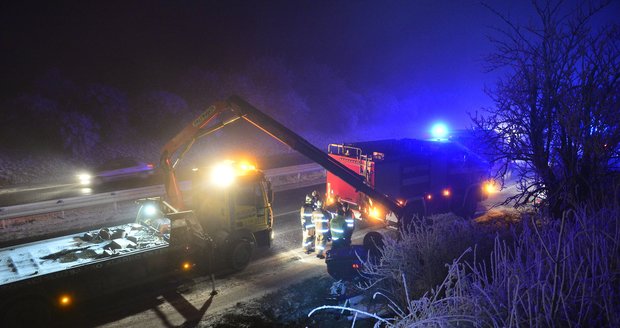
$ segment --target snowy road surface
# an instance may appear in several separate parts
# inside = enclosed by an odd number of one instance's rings
[[[211,281],[206,276],[198,277],[178,288],[163,288],[159,290],[150,290],[137,293],[122,293],[108,302],[100,302],[95,309],[91,309],[72,318],[73,324],[83,326],[122,327],[176,327],[182,325],[192,325],[210,316],[218,314],[241,302],[250,300],[314,276],[327,276],[325,261],[317,258],[314,254],[306,255],[301,248],[301,230],[298,210],[305,194],[310,193],[313,188],[304,188],[276,194],[274,212],[276,216],[274,229],[276,236],[272,249],[258,249],[255,258],[247,268],[241,272],[216,276],[215,283],[218,294],[214,298],[210,295],[212,288]],[[355,235],[360,241],[366,230],[359,230]],[[325,186],[317,186],[319,191],[323,190]]]

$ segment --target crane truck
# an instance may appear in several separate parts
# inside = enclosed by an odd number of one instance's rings
[[[166,198],[150,198],[139,200],[141,204],[135,222],[0,249],[0,313],[3,327],[16,323],[45,324],[51,313],[69,309],[87,299],[114,292],[168,275],[200,270],[210,270],[215,260],[228,260],[231,268],[242,270],[249,262],[255,245],[270,246],[273,236],[272,191],[269,183],[261,172],[249,164],[229,162],[215,166],[210,176],[217,179],[210,182],[204,181],[204,174],[197,174],[192,184],[191,197],[185,199],[175,172],[178,164],[196,141],[238,120],[243,119],[317,163],[342,180],[370,197],[401,218],[406,214],[405,208],[389,197],[377,191],[355,172],[239,97],[233,95],[225,101],[217,102],[203,112],[163,147],[160,159],[160,167],[164,175]],[[333,259],[327,265],[339,263]]]

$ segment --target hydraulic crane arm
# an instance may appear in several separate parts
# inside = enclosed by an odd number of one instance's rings
[[[163,147],[160,164],[164,171],[166,181],[166,191],[170,201],[175,207],[183,208],[182,199],[174,171],[174,167],[184,154],[191,146],[196,139],[209,134],[237,120],[242,118],[266,133],[276,139],[307,157],[358,190],[366,194],[393,212],[400,219],[403,213],[403,208],[396,202],[385,195],[377,191],[366,183],[365,179],[357,174],[310,143],[266,114],[262,112],[238,96],[230,96],[226,102],[218,102],[208,108],[168,143]],[[231,119],[213,126],[207,127],[210,122],[221,114],[227,112],[234,114]],[[173,157],[179,149],[184,146],[185,150],[173,162]]]

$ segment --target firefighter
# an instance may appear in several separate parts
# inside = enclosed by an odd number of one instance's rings
[[[339,208],[340,209],[342,206],[342,201],[339,195],[336,195],[333,200],[333,202],[329,203],[327,206],[327,210],[331,212],[333,217],[337,212]]]
[[[345,235],[346,227],[345,214],[342,208],[339,208],[335,216],[331,219],[330,224],[330,228],[332,243],[332,249],[335,249],[350,246],[351,240]]]
[[[300,216],[303,234],[303,248],[307,254],[314,252],[315,248],[315,226],[312,220],[312,214],[314,210],[312,199],[308,194],[305,199],[305,203],[300,210]]]
[[[318,251],[317,257],[321,259],[325,258],[324,254],[326,245],[328,240],[330,231],[329,226],[329,222],[330,216],[329,212],[324,209],[320,200],[317,200],[317,208],[313,211],[312,216],[313,221],[315,225],[316,233],[316,247]]]
[[[344,214],[344,218],[346,223],[346,227],[345,234],[348,239],[351,240],[354,231],[355,223],[354,213],[350,207],[348,202],[342,202],[342,209]]]
[[[316,190],[313,190],[311,194],[312,202],[315,208],[320,208],[319,203],[323,203],[322,202],[318,193]]]

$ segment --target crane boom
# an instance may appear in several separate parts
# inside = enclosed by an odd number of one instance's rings
[[[191,147],[195,140],[238,120],[236,119],[242,118],[277,140],[304,155],[361,192],[374,199],[393,212],[400,219],[403,214],[403,207],[395,201],[368,185],[365,179],[310,143],[302,137],[286,127],[268,115],[259,110],[240,97],[233,95],[223,102],[217,102],[208,108],[163,147],[160,161],[160,165],[164,171],[166,190],[170,203],[177,208],[183,208],[183,202],[174,171],[174,167],[186,151]],[[226,112],[233,114],[233,118],[215,125],[209,125],[215,118]],[[175,161],[173,158],[181,147],[186,147]]]

